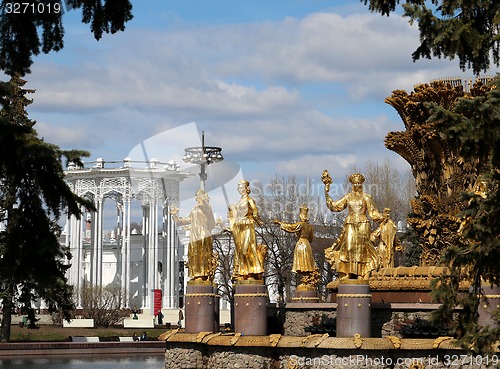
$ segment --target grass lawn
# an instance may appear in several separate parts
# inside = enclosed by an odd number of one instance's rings
[[[39,325],[37,329],[22,328],[17,325],[12,325],[11,330],[11,342],[51,342],[70,341],[70,336],[95,336],[100,337],[100,341],[118,341],[118,337],[132,336],[134,332],[139,336],[145,331],[149,340],[156,340],[159,335],[168,330],[165,328],[143,329],[126,329],[118,327],[104,328],[64,328],[53,325]]]

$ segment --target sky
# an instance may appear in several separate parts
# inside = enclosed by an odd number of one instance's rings
[[[324,168],[328,169],[335,181],[342,181],[353,167],[362,168],[368,161],[381,162],[388,160],[401,171],[408,170],[407,164],[397,155],[384,147],[384,139],[388,132],[403,130],[403,124],[393,108],[383,102],[396,88],[411,92],[413,85],[444,77],[472,78],[472,71],[461,72],[457,60],[421,60],[414,63],[410,56],[419,44],[418,29],[396,13],[389,17],[373,14],[359,0],[138,0],[132,1],[134,18],[126,26],[126,31],[95,40],[86,25],[81,23],[81,11],[69,9],[64,16],[65,38],[63,51],[36,57],[26,88],[37,89],[29,113],[40,136],[64,149],[84,149],[91,153],[88,163],[102,157],[105,161],[118,161],[128,156],[133,160],[144,160],[136,148],[145,147],[149,157],[156,157],[162,161],[176,160],[183,170],[187,168],[181,159],[185,147],[199,145],[201,132],[205,131],[205,145],[222,147],[225,160],[219,164],[227,173],[214,181],[228,182],[232,177],[265,182],[274,177],[298,176],[319,179]],[[225,186],[231,190],[230,199],[236,201],[236,185],[231,182]]]

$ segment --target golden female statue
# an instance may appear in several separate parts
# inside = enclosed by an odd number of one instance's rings
[[[230,206],[228,212],[228,216],[230,227],[235,243],[233,278],[237,280],[261,280],[264,272],[264,264],[265,248],[261,245],[257,245],[255,230],[255,224],[259,225],[262,223],[258,215],[258,211],[254,200],[249,195],[250,193],[249,182],[245,180],[241,180],[238,184],[238,190],[241,196],[239,202]]]
[[[174,215],[174,221],[180,226],[185,225],[189,226],[190,234],[188,253],[188,275],[194,283],[213,279],[215,268],[215,264],[213,254],[213,243],[211,235],[211,231],[215,226],[215,221],[212,209],[209,203],[209,197],[207,193],[202,190],[198,190],[195,196],[196,204],[187,217],[177,217],[178,209],[174,209],[170,212]]]
[[[312,275],[317,270],[310,243],[313,239],[314,227],[309,223],[308,208],[304,206],[301,206],[299,215],[300,221],[296,223],[286,223],[275,220],[274,223],[279,224],[280,228],[285,231],[290,233],[294,233],[298,239],[294,251],[294,255],[292,267],[292,272],[306,277]],[[302,284],[308,284],[304,280],[300,280]]]
[[[379,256],[379,268],[385,268],[394,267],[394,252],[403,250],[397,234],[397,227],[390,217],[391,208],[384,208],[383,213],[383,219],[380,225],[371,235],[371,239],[374,243],[379,238],[379,243],[377,248],[377,252]]]
[[[337,241],[329,248],[324,250],[326,257],[331,263],[335,258],[336,269],[339,273],[341,279],[367,279],[371,271],[377,268],[378,258],[373,244],[370,238],[371,229],[367,213],[372,220],[378,222],[382,221],[383,217],[374,205],[372,197],[368,194],[364,193],[363,188],[364,176],[358,173],[353,174],[348,178],[352,185],[352,191],[337,201],[334,201],[328,194],[332,181],[326,169],[322,176],[323,183],[325,183],[325,194],[327,207],[333,212],[339,212],[347,208],[349,213],[345,220],[343,229]]]

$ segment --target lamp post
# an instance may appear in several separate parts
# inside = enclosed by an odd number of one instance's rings
[[[185,296],[185,332],[189,333],[218,331],[219,313],[219,304],[216,298],[217,294],[217,287],[213,283],[213,278],[206,273],[207,269],[199,270],[203,277],[199,280],[195,277],[187,283]],[[207,178],[206,167],[211,164],[219,162],[223,160],[220,147],[205,146],[204,133],[202,131],[202,145],[197,147],[189,147],[185,148],[185,153],[182,159],[185,163],[195,164],[200,167],[200,190],[205,192],[205,183]],[[192,240],[193,232],[190,237],[188,256],[188,262],[197,265],[205,265],[204,268],[210,268],[210,264],[208,264],[206,258],[202,259],[202,250],[209,258],[213,251],[212,239],[208,245],[207,239],[203,240]],[[208,227],[210,233],[209,218],[207,212],[212,212],[211,207],[204,205],[195,205],[200,207],[203,213],[203,218],[198,217],[190,218],[190,226],[195,229],[201,230],[203,234]],[[181,323],[181,310],[179,316],[179,326]],[[213,213],[209,216],[213,217]]]
[[[189,147],[185,148],[185,153],[182,159],[184,162],[198,165],[200,168],[200,189],[205,191],[205,182],[207,178],[206,167],[213,163],[221,162],[223,159],[222,153],[221,155],[222,148],[219,147],[205,146],[204,139],[204,133],[202,130],[202,146],[193,147]]]

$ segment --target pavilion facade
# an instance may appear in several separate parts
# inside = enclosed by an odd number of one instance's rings
[[[134,162],[127,158],[115,168],[107,167],[110,163],[99,159],[92,168],[78,167],[70,163],[65,173],[65,178],[75,194],[90,200],[96,209],[81,209],[84,215],[79,219],[73,216],[67,219],[63,241],[72,254],[71,266],[68,270],[69,283],[75,288],[77,308],[81,306],[81,290],[87,286],[120,286],[123,308],[137,307],[152,311],[153,307],[154,291],[162,290],[162,308],[169,309],[178,308],[183,273],[182,258],[184,253],[180,239],[169,209],[178,204],[180,182],[189,175],[179,171],[179,166],[173,162],[163,163],[153,159],[149,162]]]

